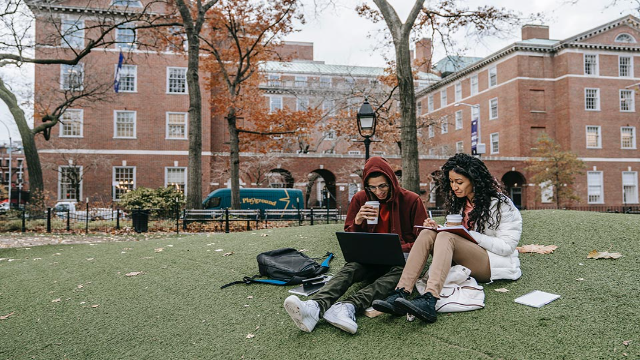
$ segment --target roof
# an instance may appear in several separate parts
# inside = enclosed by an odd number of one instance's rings
[[[384,68],[380,67],[351,66],[349,65],[331,65],[320,62],[306,61],[281,62],[277,61],[269,61],[261,64],[261,70],[271,73],[285,73],[294,74],[317,75],[349,76],[358,77],[376,77],[384,75]]]
[[[457,56],[447,56],[434,64],[433,68],[441,73],[452,73],[463,69],[481,60],[481,57]]]

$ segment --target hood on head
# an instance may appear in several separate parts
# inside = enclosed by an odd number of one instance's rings
[[[377,157],[372,157],[366,162],[363,173],[363,185],[370,199],[377,199],[374,194],[373,194],[366,188],[367,184],[367,180],[371,174],[377,172],[382,173],[388,178],[390,182],[391,192],[391,197],[388,199],[390,200],[394,199],[397,195],[399,187],[398,180],[393,170],[387,160],[381,157],[375,156]]]

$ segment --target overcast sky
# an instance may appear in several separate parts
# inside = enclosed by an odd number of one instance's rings
[[[391,49],[381,49],[379,45],[382,35],[379,31],[384,31],[384,23],[374,24],[368,20],[360,17],[355,13],[356,0],[339,0],[336,8],[324,9],[319,16],[314,13],[313,0],[304,0],[308,3],[305,7],[307,24],[302,27],[300,32],[290,35],[287,40],[314,43],[314,59],[330,64],[370,66],[385,66],[384,54],[393,59]],[[528,1],[487,0],[483,1],[467,1],[468,7],[473,9],[485,5],[492,5],[517,11],[524,16],[534,13],[543,13],[545,18],[542,24],[550,26],[550,38],[561,40],[629,14],[638,15],[638,11],[633,8],[632,0],[619,0],[615,7],[605,8],[605,5],[614,0],[582,0],[574,5],[565,0],[542,0]],[[520,39],[520,30],[515,28],[512,32],[501,34],[499,38],[487,38],[479,42],[475,38],[467,37],[461,34],[456,38],[462,48],[467,48],[464,55],[484,57]],[[13,86],[24,87],[24,78],[33,77],[28,73],[17,76],[11,76],[10,70],[0,68],[0,76]],[[401,18],[405,19],[413,1],[404,0],[390,0]],[[13,128],[12,137],[19,140],[19,135],[4,104],[0,102],[0,120],[8,124]],[[437,42],[434,51],[434,60],[438,60],[445,55]],[[8,137],[4,126],[0,125],[0,142],[7,142]],[[375,8],[373,1],[367,0],[370,5]]]

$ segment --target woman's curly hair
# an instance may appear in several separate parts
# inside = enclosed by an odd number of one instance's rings
[[[438,188],[445,199],[445,207],[449,213],[457,214],[463,211],[467,198],[458,198],[452,190],[449,178],[449,172],[453,171],[468,178],[472,183],[474,195],[473,202],[473,209],[469,214],[468,225],[473,229],[475,225],[475,230],[482,233],[487,228],[496,229],[500,223],[501,219],[501,214],[500,210],[502,203],[508,202],[507,197],[504,193],[501,184],[492,176],[484,163],[479,159],[467,154],[459,153],[448,159],[442,167],[442,171],[441,175],[438,179]],[[490,206],[493,198],[498,199],[497,208],[497,215],[494,219],[490,215]]]

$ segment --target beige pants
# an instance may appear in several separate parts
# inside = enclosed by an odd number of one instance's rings
[[[471,276],[481,283],[490,281],[491,272],[488,254],[482,247],[455,234],[444,232],[437,233],[436,231],[425,229],[420,233],[411,250],[397,288],[403,288],[407,291],[412,291],[426,263],[429,255],[433,256],[428,272],[428,278],[426,291],[438,298],[449,271],[453,263],[467,267],[471,270]]]

